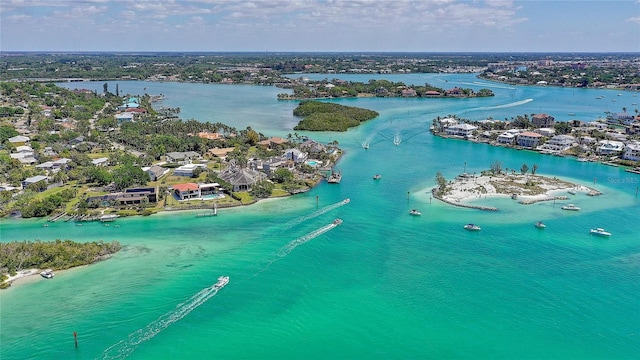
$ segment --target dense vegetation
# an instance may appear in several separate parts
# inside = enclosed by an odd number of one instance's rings
[[[322,131],[346,131],[348,128],[357,126],[362,122],[375,118],[379,115],[377,112],[366,109],[346,106],[338,104],[315,101],[302,101],[299,105],[293,112],[294,116],[304,117],[294,129],[297,130]]]
[[[0,243],[0,274],[3,274],[3,281],[5,274],[13,275],[20,271],[25,269],[36,268],[40,269],[49,268],[57,270],[66,269],[73,267],[90,264],[100,260],[104,257],[115,253],[121,249],[120,243],[116,241],[106,243],[102,241],[82,243],[74,242],[70,240],[58,240],[49,242],[33,241],[17,241],[6,243]]]

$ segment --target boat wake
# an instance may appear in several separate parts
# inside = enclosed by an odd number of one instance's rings
[[[218,293],[219,288],[213,285],[200,291],[186,301],[176,306],[176,308],[160,317],[146,326],[130,334],[126,340],[122,340],[103,351],[101,359],[123,359],[129,356],[140,344],[149,340],[168,327],[172,324],[180,320]]]
[[[350,199],[347,198],[339,202],[329,205],[314,212],[310,214],[299,217],[288,222],[284,226],[284,230],[289,229],[303,222],[324,214],[330,211],[340,207],[349,203]]]
[[[329,231],[338,226],[342,223],[342,220],[336,219],[335,221],[313,231],[290,242],[278,250],[277,254],[272,257],[254,276],[256,276],[261,273],[267,270],[272,264],[281,259],[285,257],[292,251],[299,246],[310,241],[315,238]]]
[[[534,99],[531,98],[527,99],[510,103],[494,106],[483,107],[473,108],[466,110],[467,112],[472,111],[482,111],[500,109],[514,107],[526,104],[533,101],[533,100]]]

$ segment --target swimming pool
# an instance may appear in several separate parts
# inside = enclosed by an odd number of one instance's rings
[[[220,193],[216,194],[211,194],[200,197],[204,200],[208,200],[221,199],[225,197],[225,195]]]

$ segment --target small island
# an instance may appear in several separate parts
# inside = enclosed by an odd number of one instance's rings
[[[431,191],[435,198],[451,205],[490,211],[497,211],[497,208],[472,204],[468,204],[470,200],[501,196],[510,197],[524,205],[545,201],[562,200],[569,200],[568,194],[573,195],[580,192],[590,196],[602,195],[598,190],[586,186],[573,183],[553,177],[548,177],[534,174],[538,168],[535,163],[528,174],[529,167],[524,163],[519,172],[507,169],[502,170],[500,162],[494,162],[490,170],[483,171],[480,175],[466,173],[460,174],[452,181],[448,181],[438,172],[436,176],[437,186]]]
[[[91,264],[108,258],[122,248],[118,240],[107,243],[103,241],[80,243],[69,240],[57,240],[49,242],[33,241],[15,241],[7,243],[0,243],[0,289],[8,288],[13,281],[27,276],[39,274],[41,269],[63,270],[79,266]]]
[[[293,112],[294,116],[304,117],[294,129],[295,130],[322,131],[347,131],[348,128],[357,126],[361,123],[372,119],[380,115],[376,111],[355,107],[346,106],[333,103],[328,103],[317,101],[302,101],[299,105]]]

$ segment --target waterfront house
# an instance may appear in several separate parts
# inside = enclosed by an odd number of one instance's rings
[[[530,148],[534,148],[539,145],[540,140],[542,137],[542,135],[537,133],[531,132],[524,132],[517,135],[516,143],[520,146]]]
[[[550,139],[542,145],[537,147],[538,150],[554,152],[561,152],[566,150],[570,148],[575,144],[576,140],[573,136],[567,135],[556,135]]]
[[[608,156],[613,155],[618,155],[624,150],[625,144],[619,141],[607,140],[602,140],[598,142],[597,153],[600,155]]]
[[[626,144],[622,158],[626,160],[636,161],[640,161],[640,142],[635,141],[627,144]]]
[[[218,183],[199,183],[198,186],[200,190],[200,196],[203,197],[209,195],[216,194],[219,192],[220,184]]]
[[[441,97],[442,95],[440,92],[432,90],[428,90],[430,91],[426,91],[423,96],[427,98],[432,98]]]
[[[157,192],[155,187],[146,187],[144,188],[133,188],[127,189],[123,192],[119,194],[116,198],[117,203],[122,206],[140,204],[144,202],[144,198],[149,203],[157,203]]]
[[[500,144],[509,145],[513,144],[515,140],[516,136],[516,135],[511,132],[504,132],[497,137],[496,142]]]
[[[615,113],[608,116],[607,117],[607,122],[613,124],[629,125],[630,124],[634,121],[634,115],[625,111],[623,112]]]
[[[554,117],[544,113],[540,113],[542,114],[536,114],[532,116],[532,123],[534,127],[539,128],[544,128],[553,127],[555,124],[555,119]]]
[[[166,154],[166,159],[168,163],[186,164],[190,163],[194,160],[201,160],[202,158],[200,154],[196,152],[192,151],[188,151],[186,152],[170,152]]]
[[[461,97],[465,95],[464,91],[460,88],[456,87],[453,88],[445,91],[447,96],[457,97]]]
[[[460,123],[462,124],[456,124],[445,128],[445,132],[449,135],[454,136],[468,137],[472,135],[474,131],[475,131],[479,128],[475,126],[470,124],[464,123]]]
[[[187,200],[191,199],[200,198],[200,190],[198,184],[194,183],[182,183],[180,184],[175,184],[171,187],[174,193],[180,200]]]
[[[402,90],[401,95],[403,97],[416,97],[417,95],[417,94],[416,90],[411,88],[407,88]]]

